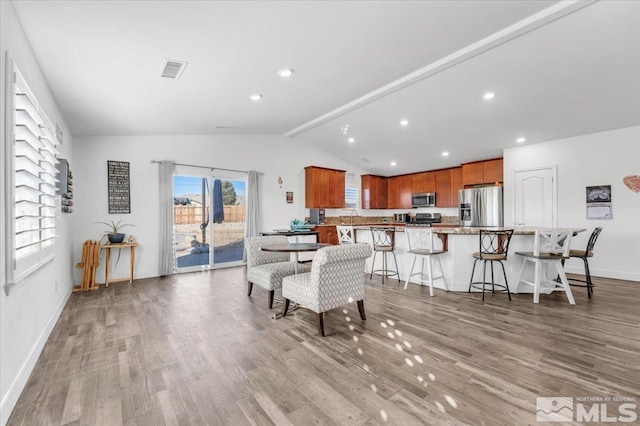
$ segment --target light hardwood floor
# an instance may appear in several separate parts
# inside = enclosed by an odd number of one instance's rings
[[[464,424],[509,425],[536,424],[536,396],[624,396],[640,398],[640,282],[595,279],[595,296],[588,301],[585,289],[574,288],[577,306],[570,306],[564,294],[542,295],[540,305],[534,305],[530,294],[515,295],[511,303],[505,294],[489,294],[483,304],[479,294],[436,292],[435,297],[428,297],[428,288],[412,285],[406,292],[396,280],[367,282],[365,302],[367,321],[360,321],[356,304],[331,311],[325,319],[327,338],[318,337],[314,313],[301,309],[281,320],[272,320],[265,291],[256,287],[251,298],[247,298],[244,267],[116,284],[91,293],[72,294],[7,424],[11,425],[101,425],[265,424],[288,425],[329,424]]]

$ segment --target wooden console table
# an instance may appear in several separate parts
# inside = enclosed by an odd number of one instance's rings
[[[107,244],[101,247],[105,252],[105,283],[108,288],[109,282],[116,282],[129,281],[129,283],[132,283],[134,275],[134,269],[135,249],[139,244],[135,242],[131,243]],[[120,250],[124,248],[130,248],[130,273],[128,278],[110,279],[110,257],[111,249],[118,249]]]

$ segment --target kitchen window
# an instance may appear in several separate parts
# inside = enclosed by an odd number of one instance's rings
[[[345,178],[345,208],[357,208],[360,191],[359,183],[357,177],[355,173],[346,173]]]
[[[57,188],[56,184],[57,144],[52,125],[20,73],[14,67],[13,80],[6,93],[14,96],[8,96],[7,123],[13,143],[6,144],[6,183],[5,190],[7,202],[6,207],[7,226],[6,251],[7,279],[8,287],[19,281],[54,258],[55,254]]]

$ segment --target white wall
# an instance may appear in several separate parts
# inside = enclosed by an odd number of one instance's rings
[[[9,296],[0,290],[0,424],[5,424],[40,354],[43,347],[69,296],[72,285],[71,227],[72,215],[65,215],[56,221],[59,236],[56,240],[56,255],[55,260],[13,287]],[[3,172],[0,176],[0,195],[3,201],[0,216],[3,232],[7,218],[3,215],[7,200],[4,178],[4,151],[6,144],[12,142],[5,139],[4,119],[5,91],[5,51],[9,53],[50,119],[64,131],[64,143],[60,150],[63,158],[69,159],[72,168],[75,164],[71,155],[72,138],[45,80],[24,33],[11,2],[0,1],[0,86],[0,103],[3,112],[0,118],[2,145],[0,160]],[[6,268],[4,261],[5,233],[0,231],[0,245],[3,254],[0,258],[0,285],[5,286]]]
[[[585,227],[588,231],[580,234],[572,241],[572,248],[584,249],[591,231],[598,226],[604,227],[594,249],[595,255],[589,262],[592,275],[640,281],[640,193],[634,193],[622,183],[623,177],[632,174],[640,175],[640,126],[636,126],[510,149],[504,150],[505,225],[514,226],[514,170],[557,165],[558,213],[558,227]],[[612,185],[613,220],[586,220],[585,197],[585,186]],[[571,260],[566,264],[568,272],[583,273],[584,269],[580,260]]]
[[[309,213],[304,207],[304,166],[314,165],[346,170],[360,175],[363,171],[333,156],[278,135],[212,136],[184,135],[180,136],[158,136],[76,137],[73,154],[78,160],[74,169],[75,201],[75,227],[74,254],[80,253],[82,242],[87,239],[96,237],[104,230],[104,226],[93,222],[100,221],[121,220],[125,223],[136,224],[135,228],[125,228],[127,232],[135,235],[140,245],[136,252],[135,278],[158,276],[159,225],[158,216],[159,195],[158,182],[158,164],[152,164],[150,160],[170,160],[181,163],[241,170],[254,170],[264,173],[260,178],[262,219],[261,230],[287,228],[292,218],[304,219]],[[107,160],[130,161],[131,179],[131,214],[108,215],[106,164]],[[114,277],[125,277],[129,259],[124,257],[114,272]],[[285,195],[288,190],[294,192],[294,204],[287,204]],[[99,282],[103,280],[104,272],[102,264],[98,270]],[[278,177],[282,177],[282,188],[278,183]],[[332,215],[340,211],[331,211]]]

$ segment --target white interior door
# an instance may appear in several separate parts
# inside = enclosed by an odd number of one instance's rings
[[[515,204],[514,209],[516,226],[537,227],[556,227],[556,171],[555,166],[542,168],[514,171],[514,194]]]

